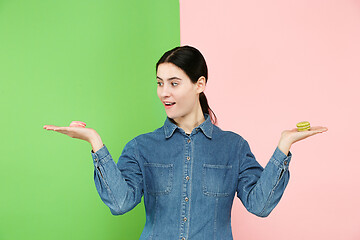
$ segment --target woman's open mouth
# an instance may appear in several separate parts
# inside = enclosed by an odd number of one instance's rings
[[[173,102],[164,102],[164,105],[166,109],[168,109],[175,105],[177,103]]]

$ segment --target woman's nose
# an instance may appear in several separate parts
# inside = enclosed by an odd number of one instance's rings
[[[160,93],[161,97],[165,98],[163,97],[168,97],[172,94],[171,93],[170,89],[166,86],[165,85],[161,88]]]

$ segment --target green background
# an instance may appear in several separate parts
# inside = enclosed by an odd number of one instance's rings
[[[87,142],[43,129],[44,125],[68,126],[72,120],[85,121],[88,127],[96,129],[116,163],[125,144],[139,134],[152,131],[163,124],[166,114],[156,94],[156,77],[155,64],[164,52],[180,44],[179,15],[179,2],[172,0],[140,1],[110,0],[94,1],[87,0],[29,1],[0,0],[0,43],[1,163],[0,185],[1,189],[0,208],[0,240],[29,239],[138,239],[145,223],[145,213],[143,202],[133,210],[121,216],[113,216],[97,194],[93,178],[94,168],[90,152],[92,147]]]

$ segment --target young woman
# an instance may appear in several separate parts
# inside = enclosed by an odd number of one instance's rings
[[[289,180],[289,165],[292,154],[288,151],[292,144],[315,134],[327,131],[326,127],[312,127],[309,131],[299,132],[295,129],[283,131],[277,146],[266,167],[262,168],[256,160],[250,149],[248,142],[235,132],[221,130],[216,124],[216,117],[209,107],[204,92],[207,81],[207,66],[204,58],[198,50],[189,46],[175,47],[163,55],[156,65],[158,89],[157,94],[165,109],[167,117],[163,126],[152,132],[137,136],[127,143],[117,163],[113,159],[100,137],[94,129],[77,127],[61,127],[45,124],[45,129],[62,133],[74,138],[82,139],[89,142],[92,146],[91,154],[93,159],[95,184],[100,197],[114,215],[121,215],[131,210],[144,198],[146,214],[146,223],[140,239],[168,240],[173,239],[232,239],[231,222],[231,210],[235,193],[242,202],[248,211],[260,217],[266,217],[278,203]]]

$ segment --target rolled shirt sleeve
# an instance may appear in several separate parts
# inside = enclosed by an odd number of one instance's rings
[[[290,175],[289,172],[289,165],[292,155],[290,151],[287,156],[277,147],[264,169],[256,160],[250,149],[250,147],[247,141],[243,139],[240,149],[238,153],[240,158],[240,166],[238,178],[237,195],[247,210],[252,213],[260,217],[264,217],[268,216],[278,203],[280,200],[288,183]]]
[[[91,150],[94,166],[94,179],[96,188],[103,202],[109,207],[112,214],[115,215],[121,215],[133,209],[141,200],[143,193],[143,176],[139,165],[137,161],[138,155],[135,138],[125,145],[117,164],[113,160],[113,159],[105,145],[95,153]]]

